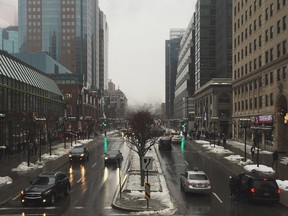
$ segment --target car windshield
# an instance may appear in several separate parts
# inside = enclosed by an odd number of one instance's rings
[[[78,148],[73,148],[71,151],[71,153],[82,153],[84,151],[83,148],[84,147],[76,147]]]
[[[189,180],[208,180],[207,176],[203,174],[189,174]]]
[[[55,183],[55,177],[46,177],[46,176],[44,177],[40,176],[42,177],[37,177],[32,184],[35,185],[50,185]]]
[[[120,152],[117,150],[110,150],[106,153],[109,155],[116,155]]]

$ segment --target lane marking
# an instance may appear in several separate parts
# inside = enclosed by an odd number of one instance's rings
[[[79,183],[82,181],[83,177],[82,177],[76,182]]]
[[[213,195],[217,198],[220,203],[224,203],[223,202],[217,194],[213,192]]]

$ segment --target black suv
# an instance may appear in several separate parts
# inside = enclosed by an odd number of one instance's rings
[[[28,204],[36,203],[43,204],[47,204],[54,205],[57,197],[63,194],[67,196],[70,194],[70,184],[69,180],[67,176],[64,172],[59,171],[57,172],[44,172],[39,175],[31,184],[30,186],[21,191],[20,197],[21,199],[21,203],[25,206]]]
[[[171,150],[172,148],[172,141],[170,137],[168,136],[164,136],[159,139],[158,149],[161,150]]]
[[[246,193],[248,201],[249,202],[254,201],[258,201],[262,202],[267,201],[270,203],[278,203],[280,198],[280,190],[276,181],[273,177],[270,176],[260,172],[254,171],[256,172],[243,173],[239,174],[236,178],[239,183],[240,188],[244,189]]]
[[[69,160],[70,162],[75,161],[88,161],[89,159],[89,152],[87,147],[82,145],[78,145],[74,146],[70,152],[69,156]]]

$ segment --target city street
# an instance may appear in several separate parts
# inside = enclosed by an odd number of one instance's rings
[[[287,215],[287,208],[279,204],[274,205],[237,203],[231,200],[229,196],[228,180],[231,173],[238,173],[243,171],[242,167],[236,164],[230,163],[220,155],[205,152],[200,144],[191,141],[185,143],[185,148],[183,151],[179,144],[174,144],[171,151],[159,151],[155,144],[155,164],[159,163],[167,184],[171,198],[174,202],[175,210],[170,214],[166,211],[167,215],[213,215],[234,216],[243,215],[247,216],[251,215],[260,214],[265,216],[276,215],[282,216]],[[108,149],[119,149],[123,152],[124,160],[121,165],[120,174],[118,165],[104,166],[103,147],[103,140],[99,139],[95,139],[87,144],[90,152],[90,160],[84,163],[69,163],[67,155],[50,162],[42,170],[51,170],[58,165],[59,169],[67,173],[71,184],[71,192],[69,197],[62,197],[58,199],[55,206],[36,206],[22,207],[18,195],[14,197],[0,207],[0,215],[92,215],[151,215],[151,212],[131,212],[112,207],[113,201],[119,194],[115,193],[119,186],[119,182],[122,181],[131,162],[131,153],[120,134],[118,133],[107,133]],[[180,188],[180,174],[187,170],[191,170],[195,167],[204,171],[210,179],[212,186],[212,192],[211,196],[203,195],[185,194]],[[27,182],[23,183],[23,187],[41,170],[36,170],[25,174],[27,177]],[[132,210],[135,206],[130,206]],[[166,183],[161,186],[165,187]],[[151,182],[152,185],[156,183]]]

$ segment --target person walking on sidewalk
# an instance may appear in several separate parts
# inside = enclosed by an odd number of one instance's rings
[[[255,150],[255,146],[253,145],[250,150],[251,152],[252,159],[254,159]]]
[[[273,158],[272,165],[272,169],[274,166],[275,163],[276,165],[276,170],[277,168],[278,156],[278,152],[275,150],[272,155],[272,160]]]

